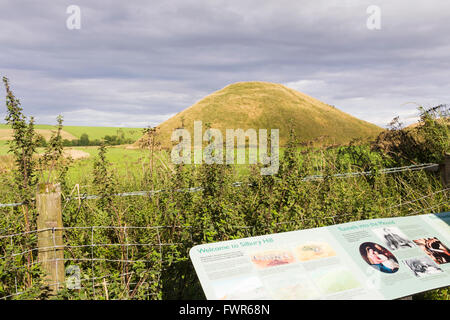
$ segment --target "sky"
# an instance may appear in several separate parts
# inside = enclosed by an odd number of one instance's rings
[[[21,101],[25,114],[34,116],[38,124],[56,124],[56,115],[63,114],[66,125],[145,127],[159,124],[207,95],[232,83],[242,81],[265,81],[279,83],[312,96],[366,121],[385,126],[397,115],[405,125],[417,121],[417,105],[429,107],[450,102],[450,1],[426,0],[333,1],[325,0],[131,0],[123,1],[101,0],[0,0],[0,75],[8,77],[14,93]],[[67,28],[67,20],[74,21],[66,9],[73,4],[80,8],[80,29]],[[368,28],[367,22],[373,14],[366,9],[374,5],[379,8],[379,29]],[[6,108],[0,108],[0,122],[4,119]]]

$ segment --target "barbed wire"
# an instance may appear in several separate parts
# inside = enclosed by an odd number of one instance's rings
[[[406,171],[415,171],[434,168],[438,168],[440,164],[429,163],[424,164],[414,165],[400,167],[386,168],[379,170],[379,174],[385,174],[396,173]],[[354,172],[338,174],[329,175],[329,176],[320,175],[316,175],[308,176],[301,180],[305,181],[318,180],[322,180],[326,178],[326,177],[343,178],[361,176],[368,176],[373,174],[373,171],[367,171],[363,172]]]
[[[14,207],[19,206],[24,204],[24,202],[20,202],[22,203],[12,203],[0,204],[0,207]]]
[[[113,194],[109,196],[125,197],[132,196],[146,196],[150,197],[161,192],[199,192],[205,189],[202,187],[192,187],[190,188],[172,189],[174,190],[163,189],[147,191],[137,191],[118,193]],[[398,167],[386,168],[377,171],[381,174],[397,173],[407,171],[416,171],[434,168],[438,168],[440,164],[429,163],[422,164]],[[368,176],[373,174],[373,171],[367,171],[363,172],[355,172],[327,175],[311,175],[300,179],[305,182],[310,181],[322,180],[329,177],[334,178],[342,178],[362,176]],[[103,196],[95,195],[88,195],[84,194],[83,196],[73,197],[67,197],[65,200],[66,203],[73,200],[90,200],[99,199]],[[18,203],[12,203],[0,204],[0,208],[5,207],[14,207],[24,205],[23,201]],[[244,184],[241,182],[234,182],[231,186],[240,187]],[[251,186],[253,184],[247,184]]]

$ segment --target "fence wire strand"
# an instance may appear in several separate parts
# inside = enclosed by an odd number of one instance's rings
[[[161,192],[198,192],[203,191],[203,187],[193,187],[187,188],[169,190],[164,189],[147,191],[136,191],[112,194],[111,196],[125,197],[134,196],[146,196],[150,197]],[[397,173],[407,171],[413,171],[429,169],[438,168],[440,164],[430,163],[421,164],[398,167],[386,168],[379,170],[379,174],[386,174]],[[301,180],[306,182],[311,181],[318,181],[329,177],[334,178],[343,178],[363,176],[369,176],[373,174],[373,171],[367,171],[363,172],[354,172],[328,175],[330,176],[322,175],[311,175],[305,177]],[[92,200],[102,198],[98,195],[89,195],[83,194],[83,196],[71,197],[67,197],[65,200],[65,207],[67,203],[73,200]],[[5,207],[14,207],[24,205],[24,201],[19,203],[12,203],[0,204],[0,208]],[[240,187],[244,184],[241,182],[235,182],[231,184],[235,187]]]

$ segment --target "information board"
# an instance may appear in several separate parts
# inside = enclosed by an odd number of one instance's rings
[[[207,299],[394,299],[425,291],[450,285],[450,212],[435,214],[359,221],[325,227],[273,234],[194,246],[190,251],[190,256]]]

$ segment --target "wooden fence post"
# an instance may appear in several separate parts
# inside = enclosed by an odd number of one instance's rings
[[[444,162],[441,164],[440,165],[441,176],[444,187],[450,187],[450,153],[446,153],[445,155]]]
[[[51,294],[56,294],[59,288],[63,286],[65,274],[64,265],[64,254],[62,234],[62,230],[57,228],[62,228],[61,191],[60,184],[39,184],[36,196],[36,205],[38,214],[37,219],[37,229],[50,229],[38,233],[38,260],[46,274],[45,281],[49,287]]]

